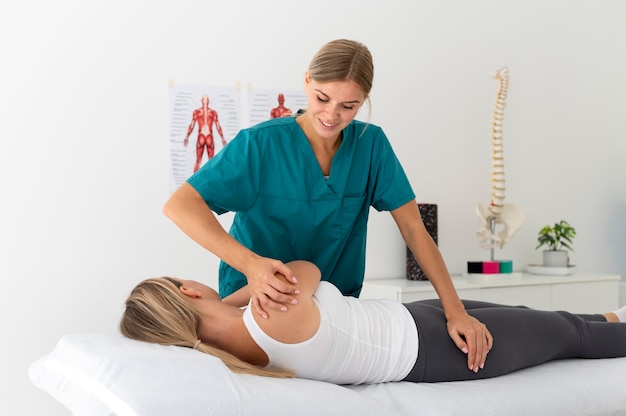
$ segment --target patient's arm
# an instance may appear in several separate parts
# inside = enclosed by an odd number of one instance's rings
[[[248,285],[245,286],[236,291],[222,299],[223,302],[232,306],[241,307],[248,305],[250,300],[250,294]]]

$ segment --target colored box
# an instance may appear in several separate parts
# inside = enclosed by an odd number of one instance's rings
[[[500,273],[512,273],[513,271],[513,264],[512,260],[501,260],[500,262],[499,260],[500,268]]]
[[[482,274],[483,272],[483,262],[481,261],[478,262],[474,261],[468,261],[467,264],[467,273],[473,273]]]
[[[483,274],[496,274],[500,273],[500,263],[496,261],[486,261],[484,262],[483,263]]]

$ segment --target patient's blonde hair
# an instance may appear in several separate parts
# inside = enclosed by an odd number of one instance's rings
[[[230,370],[238,373],[283,378],[293,377],[293,373],[289,371],[261,368],[241,360],[227,352],[203,342],[197,345],[200,316],[194,306],[179,289],[181,283],[171,278],[164,277],[144,280],[135,287],[126,301],[126,307],[120,323],[120,330],[123,335],[131,339],[164,345],[172,345],[193,348],[221,359]]]

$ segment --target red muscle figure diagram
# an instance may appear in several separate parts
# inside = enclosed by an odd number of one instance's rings
[[[270,113],[270,118],[276,118],[287,117],[292,116],[292,111],[284,106],[284,94],[280,93],[278,96],[278,107],[272,109]]]
[[[227,143],[224,137],[223,132],[218,119],[218,113],[209,107],[209,97],[204,95],[201,100],[202,104],[201,108],[194,110],[191,123],[188,128],[187,134],[183,143],[187,148],[189,137],[197,124],[198,126],[198,133],[196,147],[196,160],[193,171],[195,172],[200,168],[203,154],[206,148],[208,160],[214,156],[215,150],[213,135],[213,124],[214,124],[222,140],[222,144],[224,147]]]

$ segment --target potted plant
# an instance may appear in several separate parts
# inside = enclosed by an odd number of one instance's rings
[[[576,235],[576,231],[566,220],[562,220],[556,223],[552,227],[548,225],[544,226],[538,233],[538,243],[536,250],[544,245],[547,249],[543,251],[543,265],[547,267],[569,267],[569,257],[567,249],[572,250],[573,239]]]

